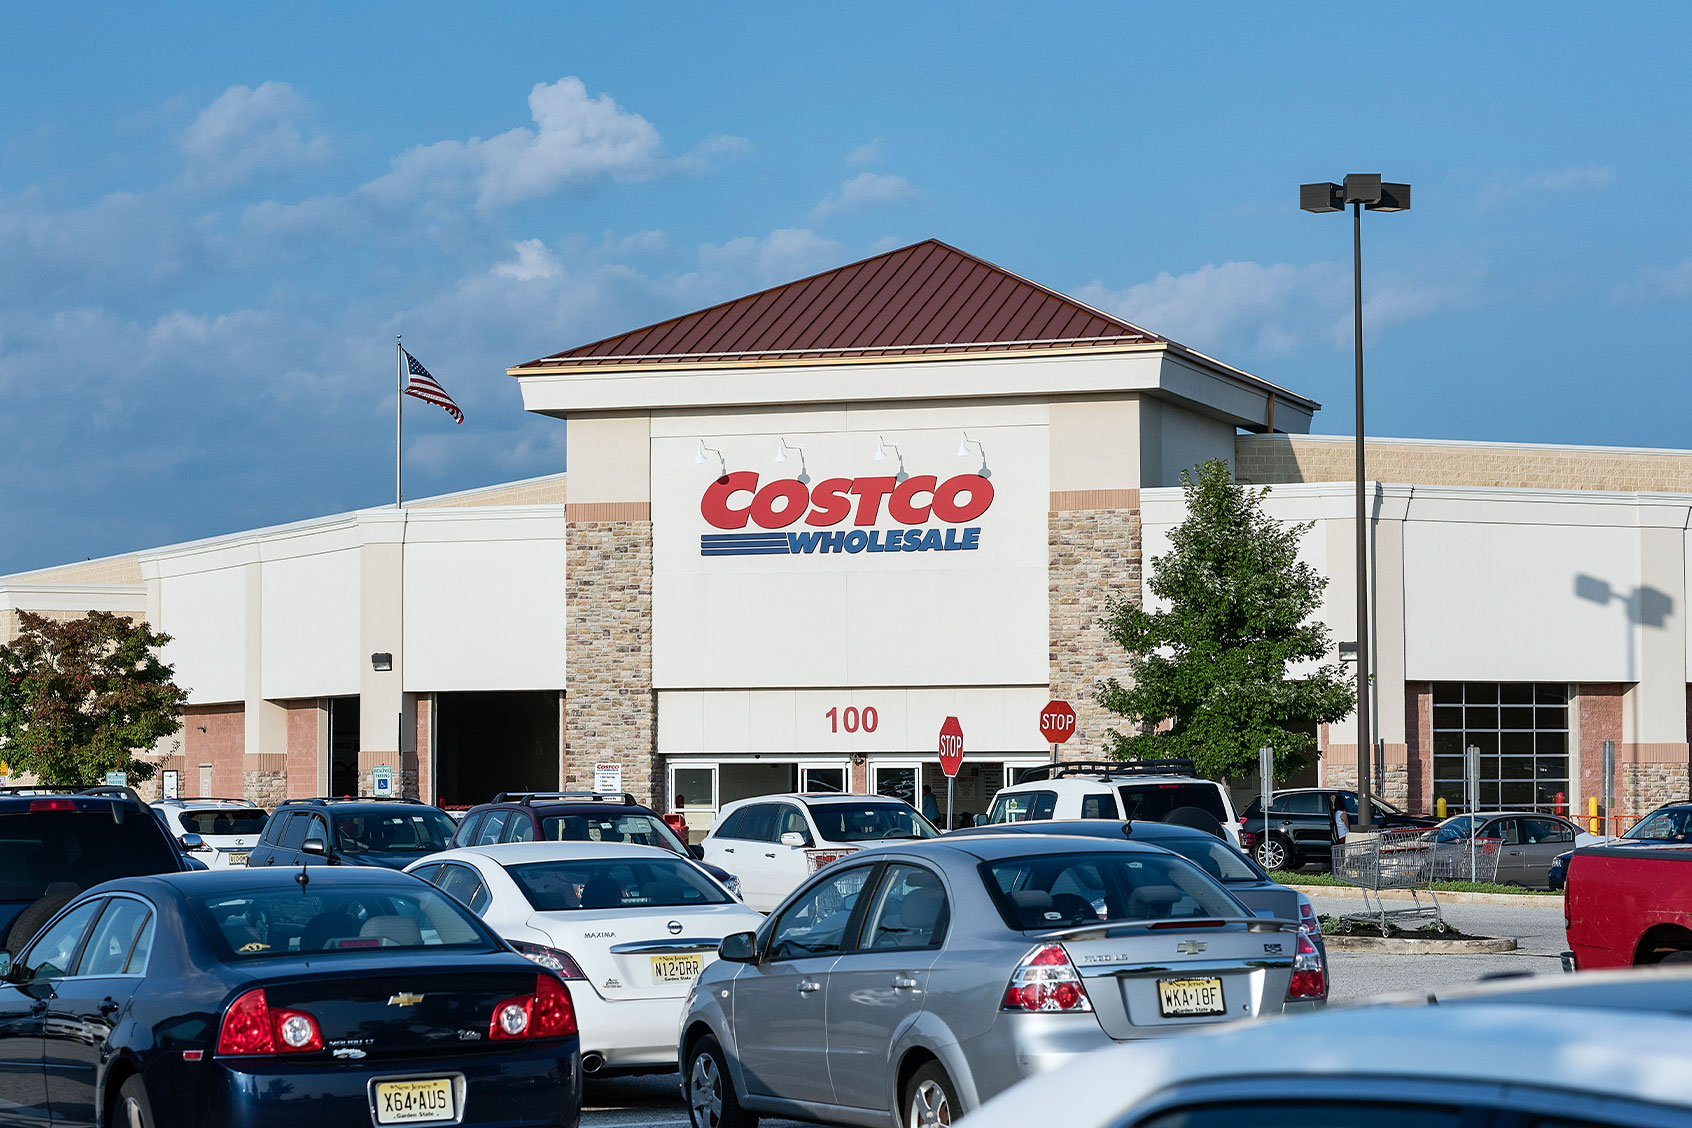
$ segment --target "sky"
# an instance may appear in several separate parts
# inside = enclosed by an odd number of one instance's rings
[[[435,406],[405,401],[407,498],[567,470],[563,424],[525,414],[508,366],[934,236],[1324,403],[1315,431],[1352,434],[1350,217],[1301,213],[1297,185],[1367,171],[1414,185],[1412,211],[1364,216],[1368,431],[1375,435],[1690,448],[1684,340],[1692,315],[1692,231],[1676,204],[1692,179],[1692,84],[1684,80],[1692,4],[1417,3],[1386,13],[1288,4],[846,3],[155,3],[0,6],[0,575],[393,502],[396,333],[465,410],[462,427]]]

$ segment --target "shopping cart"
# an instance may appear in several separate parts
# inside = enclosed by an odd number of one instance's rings
[[[1440,874],[1446,844],[1435,842],[1433,830],[1409,829],[1366,834],[1353,833],[1333,848],[1333,876],[1342,883],[1360,888],[1365,907],[1362,913],[1345,914],[1345,919],[1376,921],[1385,932],[1391,920],[1428,917],[1442,923],[1443,917],[1431,884],[1444,877]],[[1389,909],[1378,894],[1383,890],[1405,890],[1411,894],[1411,904]]]

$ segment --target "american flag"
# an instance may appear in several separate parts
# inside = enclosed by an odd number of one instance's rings
[[[406,394],[441,407],[459,424],[463,423],[465,415],[443,388],[414,356],[402,349],[407,363],[410,378],[404,390]]]

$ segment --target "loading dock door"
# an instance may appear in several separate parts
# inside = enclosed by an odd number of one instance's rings
[[[441,806],[464,807],[491,800],[498,792],[559,790],[560,755],[558,691],[503,691],[499,692],[448,692],[436,694],[434,801]]]

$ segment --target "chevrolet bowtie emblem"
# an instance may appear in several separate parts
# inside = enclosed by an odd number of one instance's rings
[[[387,1006],[412,1007],[422,1002],[425,996],[421,994],[402,993],[390,996]]]
[[[1177,946],[1178,953],[1192,955],[1204,952],[1208,948],[1205,942],[1193,940],[1180,942]]]

